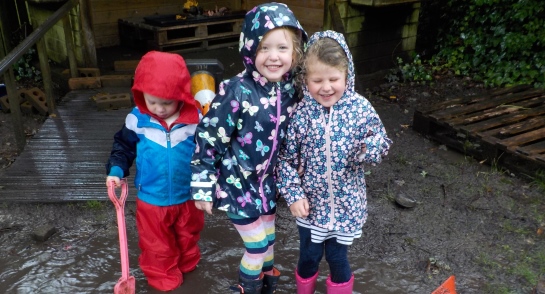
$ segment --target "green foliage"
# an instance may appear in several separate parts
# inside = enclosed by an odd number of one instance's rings
[[[32,65],[34,58],[35,60],[36,50],[31,48],[28,52],[23,55],[14,65],[13,63],[14,70],[14,74],[17,81],[28,80],[32,80],[38,83],[41,79],[41,72]]]
[[[545,87],[545,7],[542,0],[448,0],[446,4],[444,20],[447,24],[444,31],[438,36],[439,52],[432,58],[432,62],[442,64],[446,67],[451,69],[455,74],[467,76],[471,75],[475,80],[484,82],[485,86],[508,86],[522,84],[530,84],[536,87]]]
[[[413,82],[419,84],[425,84],[433,80],[431,72],[422,62],[419,55],[415,55],[412,62],[405,63],[401,57],[398,57],[397,60],[398,67],[392,70],[390,74],[385,78],[390,82],[399,81],[401,77],[401,82]]]

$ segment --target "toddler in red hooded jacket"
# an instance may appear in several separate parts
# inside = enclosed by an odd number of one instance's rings
[[[183,281],[183,274],[195,269],[202,255],[197,244],[204,225],[204,213],[196,208],[191,196],[190,184],[191,180],[190,162],[195,149],[194,134],[200,119],[197,103],[190,91],[190,76],[184,60],[180,55],[166,52],[150,51],[143,56],[136,69],[132,91],[136,107],[127,116],[123,127],[115,134],[113,146],[106,168],[107,175],[106,182],[114,181],[119,187],[121,178],[128,177],[130,168],[136,160],[136,171],[134,183],[137,191],[137,207],[136,216],[140,250],[139,264],[150,286],[161,291],[170,291],[180,286]]]

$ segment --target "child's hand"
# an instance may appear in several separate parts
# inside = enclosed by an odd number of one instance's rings
[[[204,201],[196,200],[195,203],[196,208],[200,210],[204,211],[211,215],[212,215],[212,202],[208,201]]]
[[[302,165],[300,165],[297,171],[297,172],[299,176],[299,177],[303,177],[304,173],[304,169]]]
[[[357,159],[360,161],[363,161],[365,157],[365,155],[367,151],[367,145],[364,143],[361,150],[357,155]]]
[[[309,207],[308,200],[305,198],[299,200],[295,202],[290,206],[290,210],[293,216],[298,217],[307,217],[309,214]]]
[[[115,181],[115,187],[120,187],[121,185],[121,181],[119,177],[113,176],[107,176],[106,181],[106,186],[108,187],[109,182],[113,181],[114,183]]]

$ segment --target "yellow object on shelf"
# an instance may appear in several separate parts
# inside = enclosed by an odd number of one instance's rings
[[[197,7],[198,5],[198,1],[188,0],[184,3],[184,9],[189,9],[193,6]]]

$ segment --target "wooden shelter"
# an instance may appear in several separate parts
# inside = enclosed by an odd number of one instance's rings
[[[289,6],[309,34],[322,30],[331,29],[344,33],[353,54],[358,74],[367,77],[369,81],[383,79],[385,72],[396,65],[397,57],[407,58],[415,48],[420,7],[420,0],[287,0],[281,1]],[[78,65],[82,67],[96,67],[96,61],[92,51],[97,48],[125,45],[137,45],[140,41],[141,48],[168,51],[198,50],[223,46],[232,46],[235,42],[237,32],[240,28],[240,23],[228,23],[226,31],[216,36],[206,34],[206,27],[201,32],[185,36],[191,29],[181,27],[174,29],[157,28],[142,21],[140,27],[129,22],[149,16],[165,15],[182,12],[185,0],[80,0],[80,5],[71,13],[70,17],[74,30],[73,35]],[[66,63],[65,36],[62,32],[62,23],[57,29],[52,30],[45,36],[50,58],[59,63]],[[202,0],[197,2],[203,10],[214,10],[220,7],[227,7],[233,11],[247,10],[266,1],[240,0],[224,0],[220,1]],[[51,8],[50,2],[63,2],[63,0],[27,0],[32,23],[39,23],[48,13]],[[190,42],[198,43],[200,37],[202,42],[195,46],[184,46],[183,36]],[[173,40],[166,36],[169,34],[174,35]],[[123,38],[127,36],[131,38],[126,42]],[[123,21],[129,25],[120,26]]]

